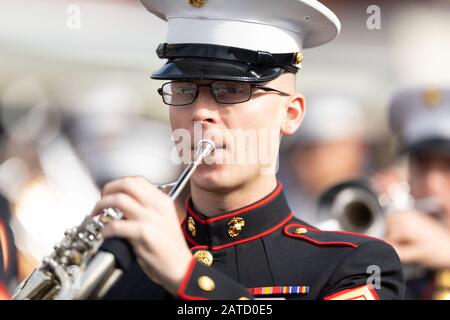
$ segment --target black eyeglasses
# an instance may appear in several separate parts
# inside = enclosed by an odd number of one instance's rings
[[[161,88],[158,89],[158,92],[162,97],[164,103],[171,106],[184,106],[193,104],[199,95],[199,87],[210,87],[213,95],[216,101],[221,104],[234,104],[243,103],[248,101],[252,98],[253,89],[257,89],[269,92],[275,92],[288,97],[290,94],[268,87],[251,83],[232,81],[215,81],[209,84],[199,85],[194,82],[186,81],[174,81],[163,84]]]

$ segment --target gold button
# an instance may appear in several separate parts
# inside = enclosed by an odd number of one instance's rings
[[[189,217],[188,220],[188,229],[191,234],[195,237],[196,235],[196,228],[194,219],[191,217]]]
[[[206,264],[204,265],[211,266],[213,263],[213,258],[212,254],[208,251],[204,250],[198,250],[200,251],[196,251],[194,254],[195,259],[201,263]]]
[[[230,237],[234,237],[238,236],[243,229],[245,225],[245,221],[243,218],[237,217],[233,217],[228,223],[228,233]]]
[[[210,277],[206,276],[200,276],[198,280],[198,285],[201,290],[208,292],[213,291],[215,288],[215,283]]]
[[[305,228],[296,228],[294,232],[297,235],[301,235],[306,233],[309,231]]]
[[[237,300],[251,300],[249,298],[245,297],[241,297]]]

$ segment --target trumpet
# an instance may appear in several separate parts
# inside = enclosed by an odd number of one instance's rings
[[[115,208],[106,208],[97,216],[87,216],[80,225],[65,232],[63,240],[54,247],[54,251],[48,256],[43,259],[41,265],[32,272],[18,287],[12,298],[16,300],[71,300],[94,299],[102,298],[119,279],[134,258],[129,244],[123,240],[115,239],[104,241],[103,230],[109,222],[123,219],[124,215],[121,211]],[[169,184],[158,186],[163,192],[167,193],[172,200],[176,199],[187,183],[196,169],[205,158],[212,154],[215,149],[215,144],[210,140],[200,140],[196,146],[194,159],[185,169],[176,181]]]
[[[318,204],[318,215],[320,220],[319,227],[325,229],[334,229],[365,234],[380,236],[383,231],[383,218],[386,206],[381,196],[374,191],[367,179],[354,179],[339,183],[331,187],[324,192],[319,199]]]
[[[414,199],[411,194],[410,190],[410,186],[406,181],[402,181],[392,184],[385,193],[377,193],[368,178],[358,178],[341,182],[329,188],[319,197],[318,206],[319,228],[339,230],[365,234],[383,238],[385,231],[385,219],[387,215],[403,211],[415,210],[429,214],[439,218],[442,213],[442,208],[434,199],[430,198]]]

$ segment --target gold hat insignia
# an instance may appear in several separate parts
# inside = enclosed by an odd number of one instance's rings
[[[304,57],[304,56],[302,52],[297,52],[295,57],[296,61],[296,64],[299,64],[303,61]]]
[[[440,90],[436,88],[430,88],[426,90],[425,89],[423,96],[423,100],[425,105],[429,108],[433,108],[437,106],[441,103],[442,99],[442,94]]]
[[[200,8],[208,1],[206,0],[188,0],[188,3],[192,6],[196,8]]]

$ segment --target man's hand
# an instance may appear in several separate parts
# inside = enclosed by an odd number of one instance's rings
[[[404,212],[391,215],[387,219],[387,228],[386,239],[396,250],[402,262],[407,263],[416,263],[426,267],[435,268],[446,268],[450,267],[450,232],[444,225],[429,215],[419,212],[414,211],[410,212]]]
[[[143,178],[139,177],[127,177],[109,183],[103,188],[101,200],[97,204],[93,211],[93,215],[101,213],[102,209],[110,207],[120,209],[127,220],[110,222],[105,229],[105,237],[117,237],[127,239],[132,246],[142,268],[151,279],[162,286],[173,295],[175,295],[192,259],[192,255],[185,241],[173,202],[169,197]]]

